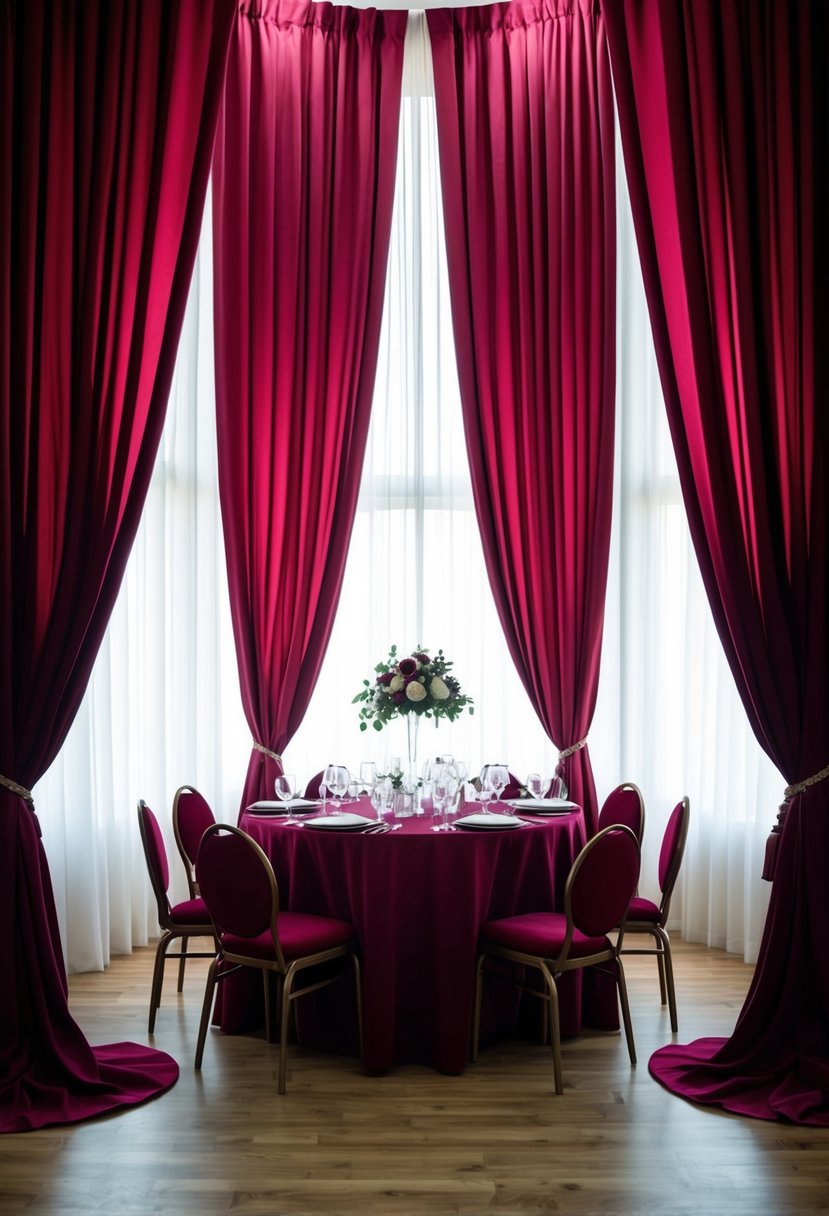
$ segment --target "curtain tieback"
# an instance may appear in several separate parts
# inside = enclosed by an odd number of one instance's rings
[[[763,880],[772,881],[775,873],[779,839],[788,813],[789,805],[793,798],[829,777],[829,764],[817,773],[801,781],[786,786],[784,793],[784,800],[779,809],[776,823],[772,826],[766,845],[763,869],[761,876]]]
[[[254,749],[271,758],[281,765],[283,761],[282,756],[270,749],[255,740],[252,740],[252,745]]]
[[[13,793],[21,797],[33,807],[34,801],[32,792],[15,781],[0,774],[0,784],[8,789]]]
[[[579,750],[585,747],[588,741],[586,736],[585,738],[570,746],[559,751],[558,756],[558,762],[561,763]]]
[[[786,787],[784,797],[786,802],[790,802],[792,798],[829,777],[829,764],[816,774],[799,782],[794,783]]]

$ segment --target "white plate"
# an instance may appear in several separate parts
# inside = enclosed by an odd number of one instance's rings
[[[377,820],[368,818],[364,816],[351,813],[335,813],[327,815],[304,820],[305,827],[317,828],[327,830],[343,830],[352,831],[365,828],[372,824],[376,824]]]
[[[261,800],[249,805],[245,810],[255,814],[278,815],[284,815],[288,814],[289,809],[294,812],[318,808],[321,804],[319,800],[309,800],[298,796],[287,803],[280,800],[276,801]]]
[[[455,820],[455,826],[463,828],[497,830],[522,827],[522,821],[514,816],[493,812],[489,813],[472,814]]]
[[[578,809],[578,804],[561,798],[551,798],[543,799],[526,798],[517,800],[507,800],[507,805],[516,809],[540,815],[557,815],[568,814]]]

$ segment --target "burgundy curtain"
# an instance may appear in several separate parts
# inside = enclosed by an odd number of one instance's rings
[[[615,215],[613,102],[603,20],[598,4],[588,0],[516,0],[512,4],[428,12],[433,54],[449,272],[459,377],[474,496],[490,582],[510,651],[531,701],[548,735],[561,750],[575,749],[562,767],[572,796],[584,806],[589,832],[595,830],[597,811],[594,781],[585,740],[595,708],[603,627],[611,516],[615,387]]]
[[[177,1064],[163,1053],[130,1043],[91,1048],[68,1011],[65,973],[48,868],[31,800],[24,796],[54,760],[78,708],[121,580],[155,458],[199,232],[233,6],[225,0],[150,0],[129,6],[100,0],[3,2],[0,12],[0,557],[0,1131],[16,1131],[77,1120],[151,1097],[175,1083]]]
[[[243,704],[254,742],[242,803],[272,795],[278,757],[301,722],[316,681],[333,624],[356,504],[374,383],[392,210],[406,13],[343,8],[297,0],[264,0],[242,4],[230,50],[224,107],[220,116],[214,167],[216,366],[220,489],[232,611]]]
[[[632,203],[662,383],[692,535],[721,639],[756,736],[790,783],[791,799],[777,850],[773,892],[754,980],[732,1037],[663,1048],[651,1061],[651,1072],[670,1089],[697,1101],[753,1116],[829,1125],[829,781],[829,580],[827,574],[827,523],[829,519],[829,245],[826,232],[829,196],[825,165],[829,143],[829,11],[821,0],[697,0],[659,4],[645,0],[604,0]]]

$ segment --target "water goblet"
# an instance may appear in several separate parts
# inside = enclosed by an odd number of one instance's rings
[[[526,787],[530,796],[535,799],[542,799],[550,782],[546,782],[542,775],[536,772],[532,772],[527,775]]]
[[[553,779],[550,793],[552,797],[564,800],[568,799],[568,789],[562,776],[557,774]]]
[[[327,787],[332,796],[332,803],[338,811],[341,807],[343,798],[347,792],[350,776],[348,769],[344,766],[336,765],[330,765],[325,770],[324,779]]]
[[[487,814],[491,813],[489,809],[489,803],[495,794],[494,775],[493,770],[498,766],[488,765],[484,765],[480,774],[480,786],[477,799],[481,802],[483,809],[482,813]]]
[[[285,821],[288,825],[296,822],[293,816],[293,810],[292,801],[295,795],[296,785],[296,780],[294,774],[282,773],[275,778],[275,791],[278,797],[287,807],[287,816]]]
[[[509,782],[509,771],[506,766],[500,765],[491,766],[490,780],[495,796],[495,801],[499,802]]]
[[[375,762],[363,761],[360,766],[360,783],[364,791],[371,797],[377,781],[377,771]]]
[[[458,780],[450,765],[441,765],[438,770],[433,776],[433,804],[441,816],[441,822],[432,827],[432,831],[446,831],[453,830],[447,819],[447,812],[449,805],[453,803],[458,791]]]

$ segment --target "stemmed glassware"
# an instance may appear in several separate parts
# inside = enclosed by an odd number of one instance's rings
[[[528,774],[526,785],[527,790],[531,797],[535,799],[539,799],[543,798],[549,783],[538,773],[532,772]]]
[[[563,777],[557,774],[553,779],[550,793],[552,797],[564,800],[568,799],[568,789]]]
[[[483,766],[480,776],[481,788],[479,797],[484,806],[484,813],[491,813],[488,806],[490,799],[498,801],[508,783],[509,775],[506,766],[489,764]]]
[[[432,795],[434,807],[441,813],[441,823],[432,826],[432,831],[444,831],[453,830],[447,820],[448,807],[453,804],[458,792],[459,785],[458,778],[451,764],[438,765],[432,773]]]
[[[330,765],[325,768],[323,780],[332,797],[332,802],[338,811],[341,807],[342,801],[348,789],[350,778],[349,770],[344,766]]]
[[[287,814],[286,823],[293,823],[297,822],[293,816],[293,810],[292,801],[295,795],[296,785],[296,780],[294,774],[282,773],[275,778],[275,791],[278,797],[287,806]]]
[[[371,802],[376,812],[378,820],[382,821],[385,813],[391,809],[394,791],[391,777],[383,776],[376,781],[371,794]]]
[[[375,763],[370,761],[362,761],[360,767],[360,784],[362,788],[370,798],[377,781],[377,769]]]

